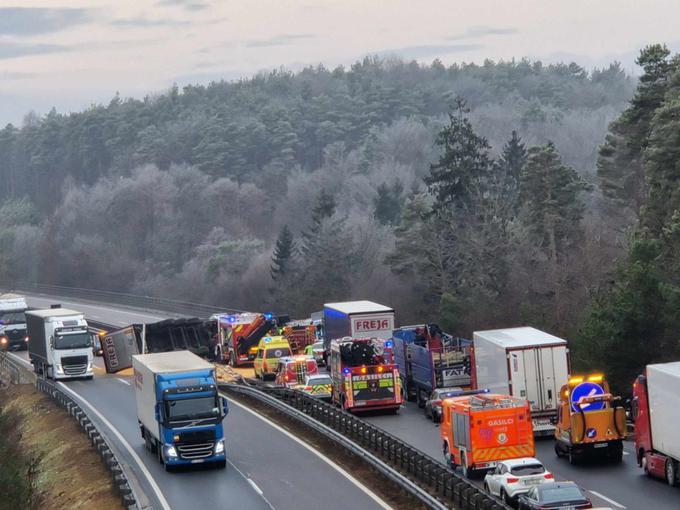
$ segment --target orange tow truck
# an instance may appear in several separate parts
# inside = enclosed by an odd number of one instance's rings
[[[574,376],[561,388],[555,434],[555,452],[558,457],[567,457],[572,465],[578,458],[597,454],[605,457],[613,463],[621,463],[623,454],[623,443],[627,434],[625,409],[621,398],[611,395],[607,381],[602,374],[594,374],[587,376]]]
[[[534,436],[529,404],[527,400],[505,395],[488,393],[488,390],[462,391],[458,396],[442,400],[442,422],[440,428],[440,435],[446,464],[453,469],[460,466],[465,477],[471,478],[478,474],[495,467],[500,460],[535,456]]]

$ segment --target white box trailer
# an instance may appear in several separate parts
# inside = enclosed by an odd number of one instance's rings
[[[655,450],[675,459],[680,459],[680,440],[678,440],[678,425],[680,421],[680,362],[648,365],[646,369],[650,424],[651,428],[651,436]]]
[[[487,388],[493,393],[507,394],[530,401],[534,431],[535,435],[548,435],[554,432],[553,418],[557,417],[560,387],[567,383],[569,375],[569,353],[567,341],[531,327],[512,328],[474,332],[473,337],[477,388],[482,389]]]

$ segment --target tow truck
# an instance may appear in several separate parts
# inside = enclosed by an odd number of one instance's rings
[[[555,452],[558,457],[567,457],[572,465],[580,458],[590,455],[603,455],[613,463],[621,463],[623,454],[623,443],[627,434],[625,409],[621,398],[611,395],[607,381],[601,373],[585,376],[572,376],[566,385],[562,386],[559,397],[558,417],[556,421],[555,436]]]
[[[241,313],[237,314],[217,314],[210,317],[217,322],[217,334],[218,338],[215,344],[215,358],[235,367],[252,364],[256,357],[259,341],[276,326],[276,321],[272,314],[250,313]]]
[[[377,338],[358,338],[344,337],[344,338],[332,340],[330,347],[330,370],[333,386],[332,402],[348,411],[384,410],[396,413],[402,404],[399,371],[393,360],[391,341]]]

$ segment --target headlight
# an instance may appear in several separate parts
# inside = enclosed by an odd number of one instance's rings
[[[220,454],[224,452],[225,446],[224,439],[220,439],[216,444],[215,449],[215,454]]]
[[[165,456],[168,457],[173,458],[177,458],[177,453],[175,447],[172,445],[165,445],[164,449],[165,451]]]
[[[88,370],[92,370],[93,368],[93,364],[94,363],[90,362],[88,364]]]
[[[8,341],[6,337],[2,337],[1,339],[0,337],[0,343],[4,345],[5,343],[6,345]]]
[[[62,374],[64,373],[63,369],[61,364],[57,364],[56,367],[56,369],[57,373]]]
[[[25,342],[29,342],[29,338],[27,335],[24,339]]]

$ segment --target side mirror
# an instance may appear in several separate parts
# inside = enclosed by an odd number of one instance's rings
[[[55,343],[54,341],[54,337],[50,337],[50,349],[54,350]]]
[[[160,422],[161,421],[160,410],[160,403],[157,403],[155,406],[155,417],[156,421]]]
[[[222,408],[222,418],[226,417],[228,413],[229,412],[227,399],[224,397],[220,397],[221,404]]]
[[[558,422],[558,421],[557,417],[551,417],[550,420],[551,425],[556,426]]]

